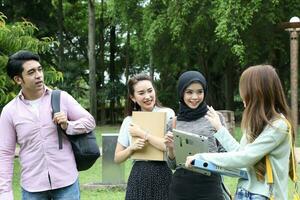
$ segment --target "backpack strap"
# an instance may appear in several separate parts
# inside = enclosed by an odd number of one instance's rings
[[[52,90],[51,97],[51,103],[52,109],[53,111],[52,116],[54,116],[54,113],[59,112],[60,112],[60,97],[61,91],[59,90]],[[62,136],[63,132],[62,128],[58,125],[57,126],[58,139],[59,145],[59,149],[62,149]]]

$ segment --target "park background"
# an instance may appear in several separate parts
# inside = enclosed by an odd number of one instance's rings
[[[243,105],[238,92],[238,83],[241,72],[248,66],[264,63],[273,65],[281,78],[289,103],[291,99],[290,80],[290,41],[289,34],[282,26],[283,22],[288,22],[291,17],[300,15],[300,5],[298,0],[271,0],[267,1],[257,0],[248,1],[238,0],[90,0],[51,0],[46,1],[36,0],[27,1],[15,0],[0,0],[0,109],[20,91],[6,75],[5,65],[9,55],[21,49],[28,49],[40,54],[45,72],[45,83],[53,88],[59,88],[68,92],[93,114],[99,127],[97,131],[97,136],[100,142],[102,132],[117,132],[124,115],[124,109],[126,102],[126,82],[131,75],[141,72],[146,72],[153,76],[159,99],[165,106],[178,110],[178,102],[176,88],[176,82],[181,73],[187,70],[198,70],[204,74],[208,82],[208,92],[207,103],[218,110],[229,110],[234,111],[236,125],[239,126]],[[81,173],[81,182],[102,181],[100,177],[89,171]],[[101,158],[98,164],[93,167],[98,174],[101,169]],[[89,196],[90,192],[83,191],[83,196]],[[101,131],[101,127],[109,127],[107,128]],[[297,146],[300,138],[297,137]],[[15,168],[18,172],[18,163]]]

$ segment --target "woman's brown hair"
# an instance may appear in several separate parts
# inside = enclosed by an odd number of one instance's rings
[[[127,116],[131,116],[133,111],[141,111],[141,107],[136,103],[132,101],[131,96],[134,96],[134,87],[139,81],[143,81],[145,80],[150,81],[154,89],[155,93],[157,93],[152,80],[151,77],[143,73],[139,74],[137,74],[133,76],[128,80],[127,85],[128,94],[127,97],[127,103],[126,114]],[[155,102],[155,106],[161,107],[161,105],[157,98],[157,94],[156,97]]]
[[[265,127],[267,125],[271,125],[272,121],[273,121],[279,118],[282,113],[288,121],[291,121],[290,110],[287,104],[283,89],[279,78],[275,70],[272,66],[268,65],[258,65],[256,66],[252,66],[246,69],[242,74],[240,78],[239,89],[240,95],[243,100],[245,105],[245,109],[243,113],[241,126],[244,131],[245,129],[248,142],[251,143],[258,137]],[[266,171],[265,162],[265,156],[254,166],[258,180],[264,180],[264,176]],[[292,130],[293,136],[293,142],[294,140],[294,133]]]

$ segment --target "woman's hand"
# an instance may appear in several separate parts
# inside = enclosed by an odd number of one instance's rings
[[[185,167],[190,168],[194,165],[192,165],[192,160],[193,162],[196,158],[196,155],[192,155],[194,156],[187,156],[186,160]]]
[[[218,131],[222,126],[218,113],[213,109],[214,108],[210,106],[206,106],[208,107],[208,111],[206,115],[205,114],[205,118],[209,120],[212,126]]]
[[[131,152],[132,151],[136,151],[144,148],[145,144],[146,144],[146,140],[141,138],[139,138],[135,140],[135,142],[130,145]]]
[[[164,142],[167,148],[172,149],[174,148],[174,137],[172,132],[168,131],[166,135],[164,137]]]
[[[164,137],[164,144],[166,145],[168,157],[172,160],[175,158],[174,145],[174,137],[172,132],[168,131],[166,135]]]
[[[142,130],[137,124],[131,123],[129,127],[129,131],[131,135],[131,136],[136,137],[145,138],[145,133],[146,135],[145,131]]]

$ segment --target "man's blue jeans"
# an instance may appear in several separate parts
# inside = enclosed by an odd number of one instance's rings
[[[73,184],[69,186],[57,189],[39,192],[29,192],[25,190],[22,187],[22,200],[80,200],[80,192],[79,183],[78,179],[77,179],[74,184]]]

